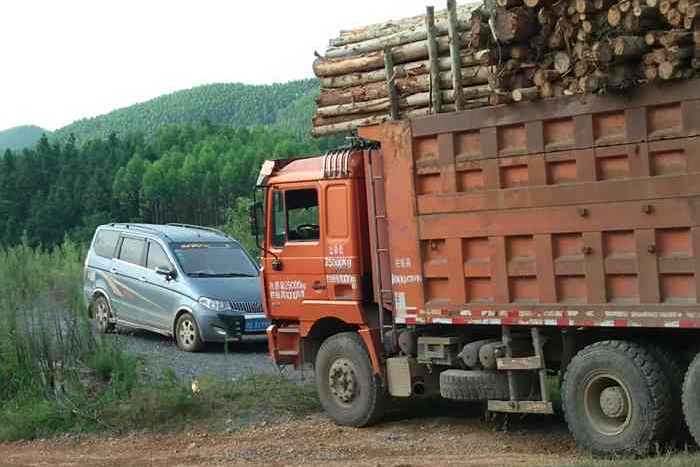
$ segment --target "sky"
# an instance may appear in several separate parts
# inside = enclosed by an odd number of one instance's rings
[[[276,0],[260,1],[238,0],[0,0],[0,130],[20,125],[33,124],[52,131],[81,118],[91,117],[175,91],[213,82],[237,82],[261,84],[313,77],[312,66],[315,49],[322,54],[330,38],[337,36],[340,30],[424,13],[426,5],[432,4],[441,9],[446,1],[416,0]]]

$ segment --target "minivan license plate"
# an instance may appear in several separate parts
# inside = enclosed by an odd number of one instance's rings
[[[271,321],[269,319],[259,318],[254,319],[247,319],[245,322],[245,331],[257,331],[264,330],[270,325]]]

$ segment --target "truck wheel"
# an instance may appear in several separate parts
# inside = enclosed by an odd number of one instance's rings
[[[374,375],[369,355],[360,336],[354,332],[344,332],[332,336],[323,343],[318,352],[315,367],[317,386],[320,401],[325,410],[338,425],[360,427],[372,424],[382,416],[385,408],[386,398],[385,392],[380,380]]]
[[[450,369],[440,373],[440,393],[443,398],[452,400],[473,401],[498,400],[509,400],[509,387],[506,373],[493,370],[489,371],[470,371]]]
[[[624,455],[639,455],[647,453],[658,443],[665,441],[670,437],[672,406],[670,387],[660,362],[641,345],[624,341],[602,341],[587,346],[574,357],[568,366],[562,388],[562,404],[569,429],[579,445],[599,456]]]
[[[106,298],[100,295],[93,301],[93,312],[97,329],[99,333],[106,334],[114,331],[115,325],[110,321],[113,317],[110,305]]]
[[[686,373],[682,390],[682,399],[684,418],[696,443],[700,444],[700,354],[698,354],[691,363]]]
[[[684,419],[681,399],[684,373],[684,365],[681,364],[681,358],[676,355],[672,350],[663,346],[649,344],[644,347],[650,351],[655,358],[660,362],[666,379],[669,383],[672,404],[671,408],[672,418],[672,442],[679,448],[683,448],[690,442],[691,438],[688,426]]]

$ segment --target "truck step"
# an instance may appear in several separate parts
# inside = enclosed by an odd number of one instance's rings
[[[498,370],[538,370],[543,368],[542,358],[538,356],[534,356],[532,357],[508,358],[498,358],[496,361]]]
[[[522,413],[545,414],[553,414],[554,412],[553,407],[551,402],[537,401],[502,401],[490,400],[488,403],[488,411],[492,412],[511,413]]]
[[[298,327],[280,327],[282,328],[278,328],[277,332],[280,333],[284,333],[297,334],[301,333]]]
[[[299,352],[295,350],[282,350],[277,353],[281,356],[298,356],[299,354]]]

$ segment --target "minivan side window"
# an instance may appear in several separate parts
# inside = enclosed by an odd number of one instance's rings
[[[112,258],[114,254],[116,245],[119,238],[119,232],[111,230],[99,230],[94,241],[93,249],[96,255],[106,258]]]
[[[172,270],[172,266],[169,259],[164,251],[159,244],[150,241],[147,262],[147,269],[154,270],[160,267],[168,270]]]
[[[146,243],[143,239],[139,239],[127,237],[124,237],[122,243],[120,251],[119,259],[129,263],[141,266],[143,265],[143,255]]]

